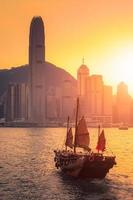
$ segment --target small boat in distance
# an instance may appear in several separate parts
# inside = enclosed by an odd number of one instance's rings
[[[75,124],[75,135],[73,139],[72,128],[69,128],[69,118],[68,116],[67,129],[66,140],[65,145],[65,149],[61,150],[56,150],[54,151],[55,155],[54,159],[56,168],[62,169],[61,170],[68,175],[78,178],[94,178],[103,179],[112,167],[116,164],[115,157],[114,155],[108,156],[103,155],[103,153],[105,149],[106,141],[105,137],[104,130],[100,131],[100,125],[98,128],[98,140],[96,148],[97,149],[97,153],[95,153],[91,150],[89,146],[90,140],[89,134],[86,123],[85,119],[83,116],[78,122],[78,119],[79,99],[77,99],[76,121]],[[83,149],[83,152],[79,151],[78,153],[77,148],[79,148]],[[71,150],[67,149],[69,148],[73,149]]]
[[[128,130],[128,125],[123,123],[121,125],[120,123],[119,130]]]

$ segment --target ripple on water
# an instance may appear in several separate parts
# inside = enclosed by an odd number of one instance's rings
[[[65,129],[61,128],[41,129],[31,129],[29,128],[25,129],[10,128],[6,129],[0,129],[0,200],[17,200],[32,199],[45,200],[43,199],[52,200],[110,200],[133,200],[133,158],[132,153],[133,129],[130,129],[126,134],[121,136],[119,131],[116,129],[106,129],[105,131],[108,142],[109,141],[110,145],[117,157],[117,166],[113,168],[104,180],[76,180],[66,176],[56,170],[54,166],[53,157],[53,149],[61,147],[65,136]],[[96,138],[95,129],[91,129],[91,146],[95,146]],[[123,148],[126,142],[126,150]]]

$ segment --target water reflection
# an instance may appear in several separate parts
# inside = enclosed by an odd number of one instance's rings
[[[133,160],[132,153],[133,129],[129,129],[125,134],[116,129],[106,129],[105,133],[109,144],[117,156],[117,166],[113,168],[105,179],[100,181],[96,180],[76,180],[66,176],[55,169],[53,159],[54,155],[53,150],[62,146],[65,136],[65,129],[59,128],[44,129],[40,128],[32,129],[29,128],[25,129],[9,128],[5,129],[0,128],[0,199],[11,199],[15,200],[20,199],[36,199],[43,200],[41,199],[75,200],[83,199],[88,200],[133,200]],[[91,136],[91,146],[95,147],[96,141],[96,129],[90,130]],[[123,147],[126,143],[126,148]]]

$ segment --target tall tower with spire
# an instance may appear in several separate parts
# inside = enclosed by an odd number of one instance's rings
[[[29,78],[30,98],[30,120],[34,123],[45,123],[45,39],[44,26],[42,18],[39,16],[35,17],[33,17],[30,28],[29,43],[29,61],[30,71]]]
[[[89,71],[88,67],[84,64],[84,58],[83,56],[82,63],[82,64],[79,68],[77,74],[78,89],[78,95],[82,97],[86,96],[87,94],[87,83],[89,75]]]

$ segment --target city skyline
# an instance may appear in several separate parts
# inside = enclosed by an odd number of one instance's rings
[[[59,125],[63,124],[68,116],[73,120],[75,113],[75,106],[76,98],[79,97],[80,107],[80,115],[87,117],[87,123],[91,126],[96,126],[97,123],[102,123],[103,126],[111,127],[113,123],[126,123],[131,126],[133,123],[132,115],[133,105],[133,100],[128,92],[128,86],[124,82],[120,82],[117,88],[117,92],[114,97],[112,91],[112,86],[104,84],[103,75],[95,74],[90,74],[90,70],[84,63],[84,59],[77,72],[77,81],[67,72],[49,63],[49,66],[45,59],[45,32],[46,30],[41,16],[37,16],[32,18],[30,26],[29,43],[29,65],[25,66],[27,69],[27,80],[22,82],[8,82],[7,89],[1,97],[1,111],[3,108],[3,118],[7,121],[7,125],[14,123],[26,123],[35,124],[38,126],[50,126],[53,124]],[[54,69],[50,72],[51,78],[48,78],[49,74],[48,69],[52,68]],[[57,85],[58,74],[58,73],[64,72],[58,76],[61,78]],[[48,82],[51,79],[55,82]]]
[[[41,15],[47,28],[46,35],[46,47],[47,51],[45,59],[68,71],[75,77],[78,67],[80,66],[82,57],[85,56],[85,63],[93,74],[102,74],[106,84],[110,84],[116,87],[120,81],[124,81],[129,86],[129,93],[133,96],[132,70],[133,60],[133,30],[131,25],[132,23],[132,0],[124,1],[115,1],[107,2],[103,0],[99,2],[95,1],[91,2],[86,0],[82,1],[59,1],[57,2],[53,0],[42,2],[41,0],[36,2],[31,0],[21,2],[11,1],[1,1],[2,9],[0,14],[1,22],[1,40],[0,38],[1,45],[0,50],[1,56],[1,60],[0,64],[1,68],[10,68],[10,66],[17,66],[28,63],[28,42],[27,35],[29,32],[28,27],[31,18],[35,15]],[[52,6],[56,4],[56,7]]]
[[[42,200],[89,199],[94,200],[99,199],[132,200],[133,194],[133,120],[133,6],[133,0],[25,0],[21,1],[17,0],[0,0],[0,96],[0,199],[14,199],[12,200],[25,199]]]

